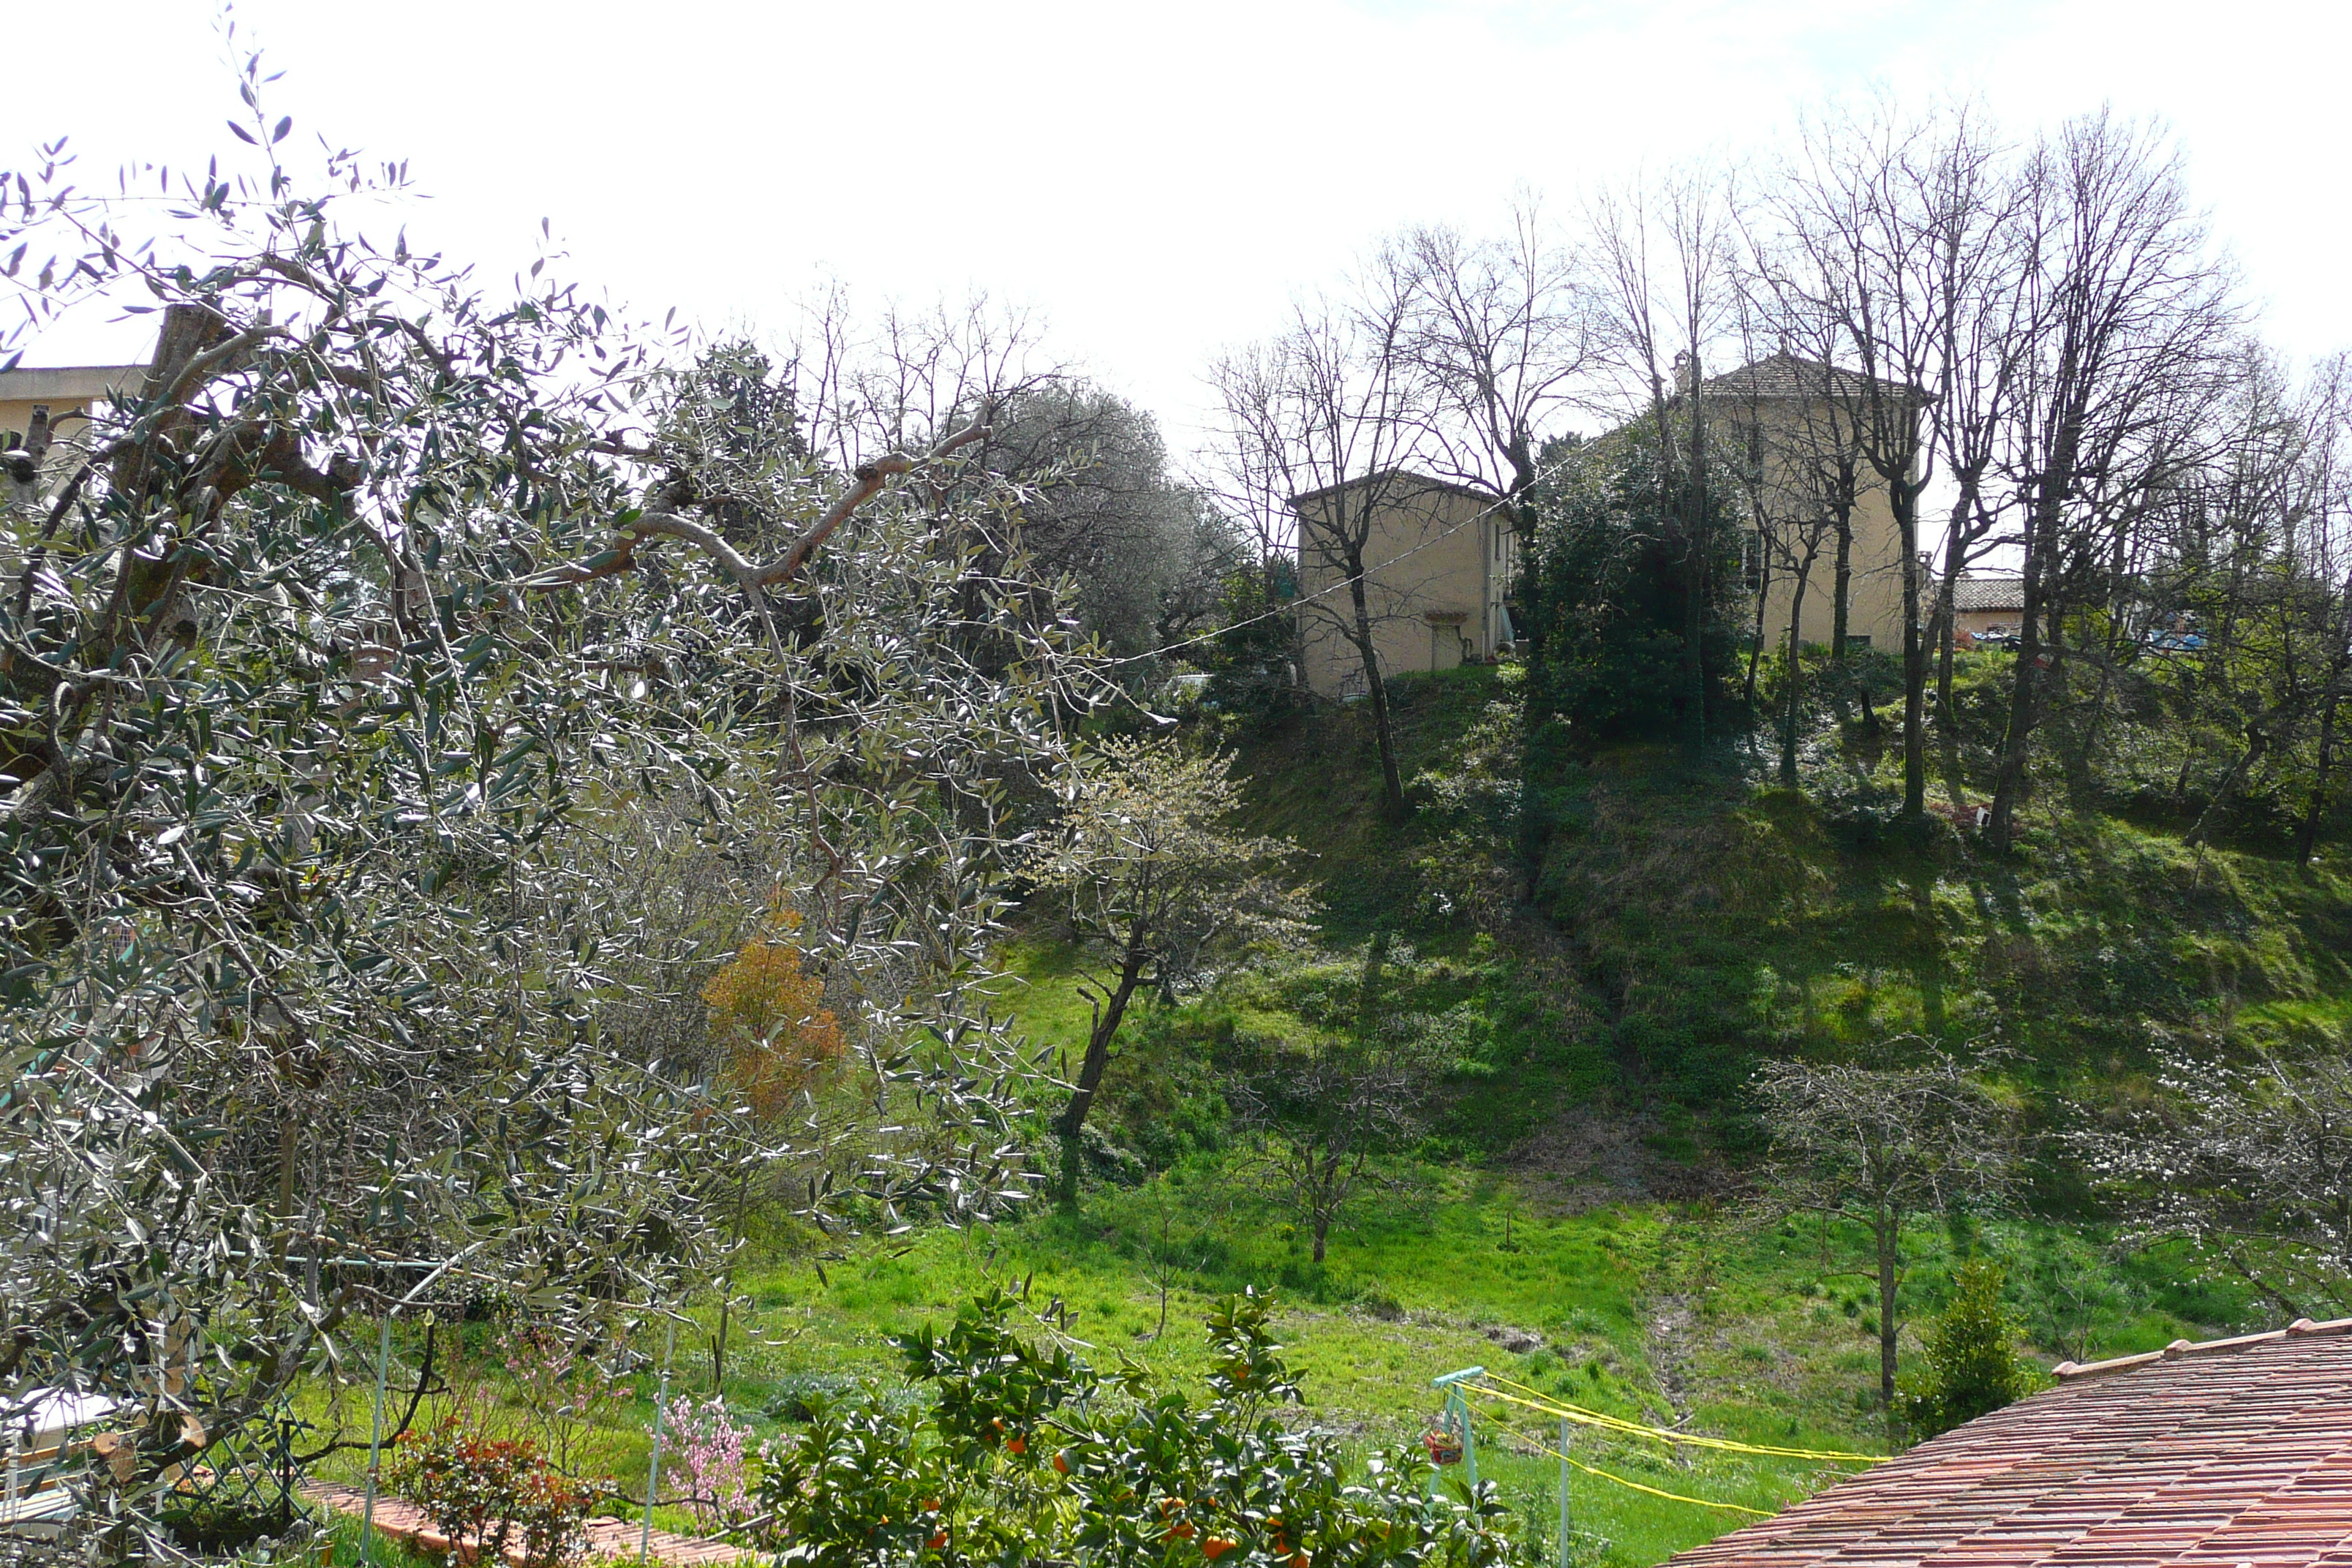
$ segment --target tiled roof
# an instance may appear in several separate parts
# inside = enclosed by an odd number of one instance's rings
[[[1870,379],[1861,374],[1785,353],[1778,353],[1707,379],[1700,384],[1705,395],[1720,397],[1790,398],[1803,396],[1821,397],[1831,392],[1846,398],[1858,395],[1868,387]],[[1896,393],[1905,390],[1899,382],[1881,381],[1880,385]]]
[[[2021,611],[2023,606],[2023,584],[2021,577],[2009,576],[1960,578],[1954,584],[1954,609],[1963,612]]]
[[[1490,492],[1474,487],[1393,467],[1288,497],[1288,504],[1294,509],[1341,491],[1376,485],[1385,488],[1395,498],[1405,498],[1428,493],[1445,493],[1486,503],[1499,500]]]
[[[2060,1386],[1975,1420],[1787,1510],[1670,1560],[1675,1568],[2347,1568],[2352,1560],[2352,1319],[2200,1344],[2180,1341],[2162,1352],[2057,1370]]]

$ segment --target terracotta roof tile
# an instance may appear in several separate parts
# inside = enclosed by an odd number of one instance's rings
[[[1677,1556],[1676,1568],[2352,1568],[2352,1319],[2200,1343],[2178,1342],[2162,1352],[2056,1369],[2061,1386],[1982,1417],[1766,1520]]]

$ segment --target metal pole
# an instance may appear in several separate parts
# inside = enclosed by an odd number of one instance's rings
[[[1564,1416],[1559,1422],[1559,1441],[1560,1459],[1559,1474],[1559,1568],[1569,1568],[1570,1562],[1570,1465],[1567,1454],[1570,1438],[1570,1422]]]
[[[656,1497],[664,1433],[664,1417],[676,1333],[675,1320],[669,1324],[662,1373],[659,1380],[648,1474],[648,1480],[640,1545],[640,1568],[646,1563],[649,1553],[651,1518]]]
[[[386,1309],[382,1318],[378,1373],[375,1385],[360,1552],[362,1567],[371,1563],[373,1516],[379,1487],[382,1429],[391,1337],[392,1311]]]
[[[1453,1393],[1458,1407],[1460,1429],[1463,1438],[1467,1481],[1474,1497],[1478,1484],[1476,1453],[1470,1408],[1457,1387]]]

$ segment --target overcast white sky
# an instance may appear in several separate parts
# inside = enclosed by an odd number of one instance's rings
[[[1979,93],[2015,132],[2100,105],[2168,119],[2190,155],[2193,183],[2241,262],[2276,343],[2305,356],[2352,346],[2344,121],[2352,10],[2340,0],[1201,0],[1151,6],[1025,0],[946,4],[525,3],[521,0],[238,0],[238,29],[287,74],[271,106],[310,135],[408,161],[425,202],[411,233],[502,272],[533,253],[544,216],[578,276],[654,315],[672,305],[709,326],[784,327],[796,301],[835,277],[868,304],[984,291],[1042,314],[1054,349],[1160,414],[1181,451],[1205,402],[1200,372],[1217,349],[1275,329],[1294,292],[1333,279],[1379,235],[1412,221],[1490,222],[1522,184],[1566,203],[1591,181],[1697,153],[1767,151],[1807,108],[1881,84],[1901,94]],[[131,158],[192,165],[229,143],[222,121],[236,105],[209,0],[116,0],[18,28],[0,116],[0,167],[41,138],[70,135],[89,179]],[[87,322],[33,349],[31,363],[139,357],[141,331]]]

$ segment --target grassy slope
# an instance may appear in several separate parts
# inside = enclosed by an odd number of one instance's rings
[[[1382,822],[1370,739],[1354,710],[1321,717],[1244,744],[1255,826],[1299,839],[1339,947],[1385,926],[1414,948],[1413,1006],[1470,1020],[1451,1114],[1396,1188],[1367,1200],[1318,1269],[1283,1215],[1242,1180],[1202,1058],[1234,1030],[1299,1026],[1321,978],[1257,984],[1137,1019],[1101,1114],[1108,1141],[1139,1153],[1090,1192],[1081,1216],[1043,1214],[981,1234],[933,1233],[829,1261],[776,1260],[749,1282],[756,1305],[730,1364],[729,1402],[769,1431],[804,1394],[891,1374],[883,1336],[946,1312],[983,1280],[1034,1277],[1036,1303],[1064,1302],[1099,1363],[1128,1354],[1181,1378],[1198,1372],[1200,1310],[1214,1295],[1253,1285],[1283,1291],[1286,1328],[1318,1415],[1377,1442],[1411,1440],[1434,1408],[1429,1377],[1474,1362],[1617,1413],[1780,1445],[1876,1447],[1874,1327],[1857,1235],[1747,1220],[1722,1186],[1755,1135],[1738,1112],[1736,1086],[1759,1050],[1845,1051],[1907,1028],[1957,1042],[1995,1036],[2021,1051],[2021,1085],[2038,1098],[2130,1092],[2152,1039],[2253,1038],[2341,1028],[2352,986],[2347,884],[2105,820],[2035,816],[2021,856],[1995,864],[1953,837],[1907,847],[1874,837],[1867,816],[1632,750],[1555,768],[1540,804],[1553,828],[1538,889],[1548,921],[1516,912],[1480,811],[1501,785],[1478,776],[1496,678],[1473,670],[1404,685],[1399,712],[1408,766],[1428,805],[1410,829]],[[2012,1296],[2043,1359],[2124,1352],[2237,1325],[2258,1313],[2243,1300],[2196,1286],[2165,1256],[2112,1257],[2053,1190],[2045,1218],[2001,1223],[1960,1239],[1925,1223],[1910,1237],[1906,1310],[1933,1310],[1958,1241],[2009,1260]],[[1739,1521],[1579,1477],[1572,1490],[1582,1554],[1644,1565]],[[1578,1439],[1578,1456],[1668,1489],[1772,1508],[1826,1477],[1786,1461],[1713,1458],[1683,1467],[1620,1444]],[[1025,985],[1007,1001],[1042,1041],[1075,1045],[1087,1018],[1068,951],[1035,941],[1011,954]],[[1486,1466],[1548,1537],[1555,1466],[1493,1452]],[[603,1463],[630,1488],[642,1484],[648,1386],[603,1438]],[[709,1362],[683,1350],[678,1384],[701,1393]],[[1497,1342],[1505,1329],[1540,1335],[1542,1349],[1513,1354]]]

